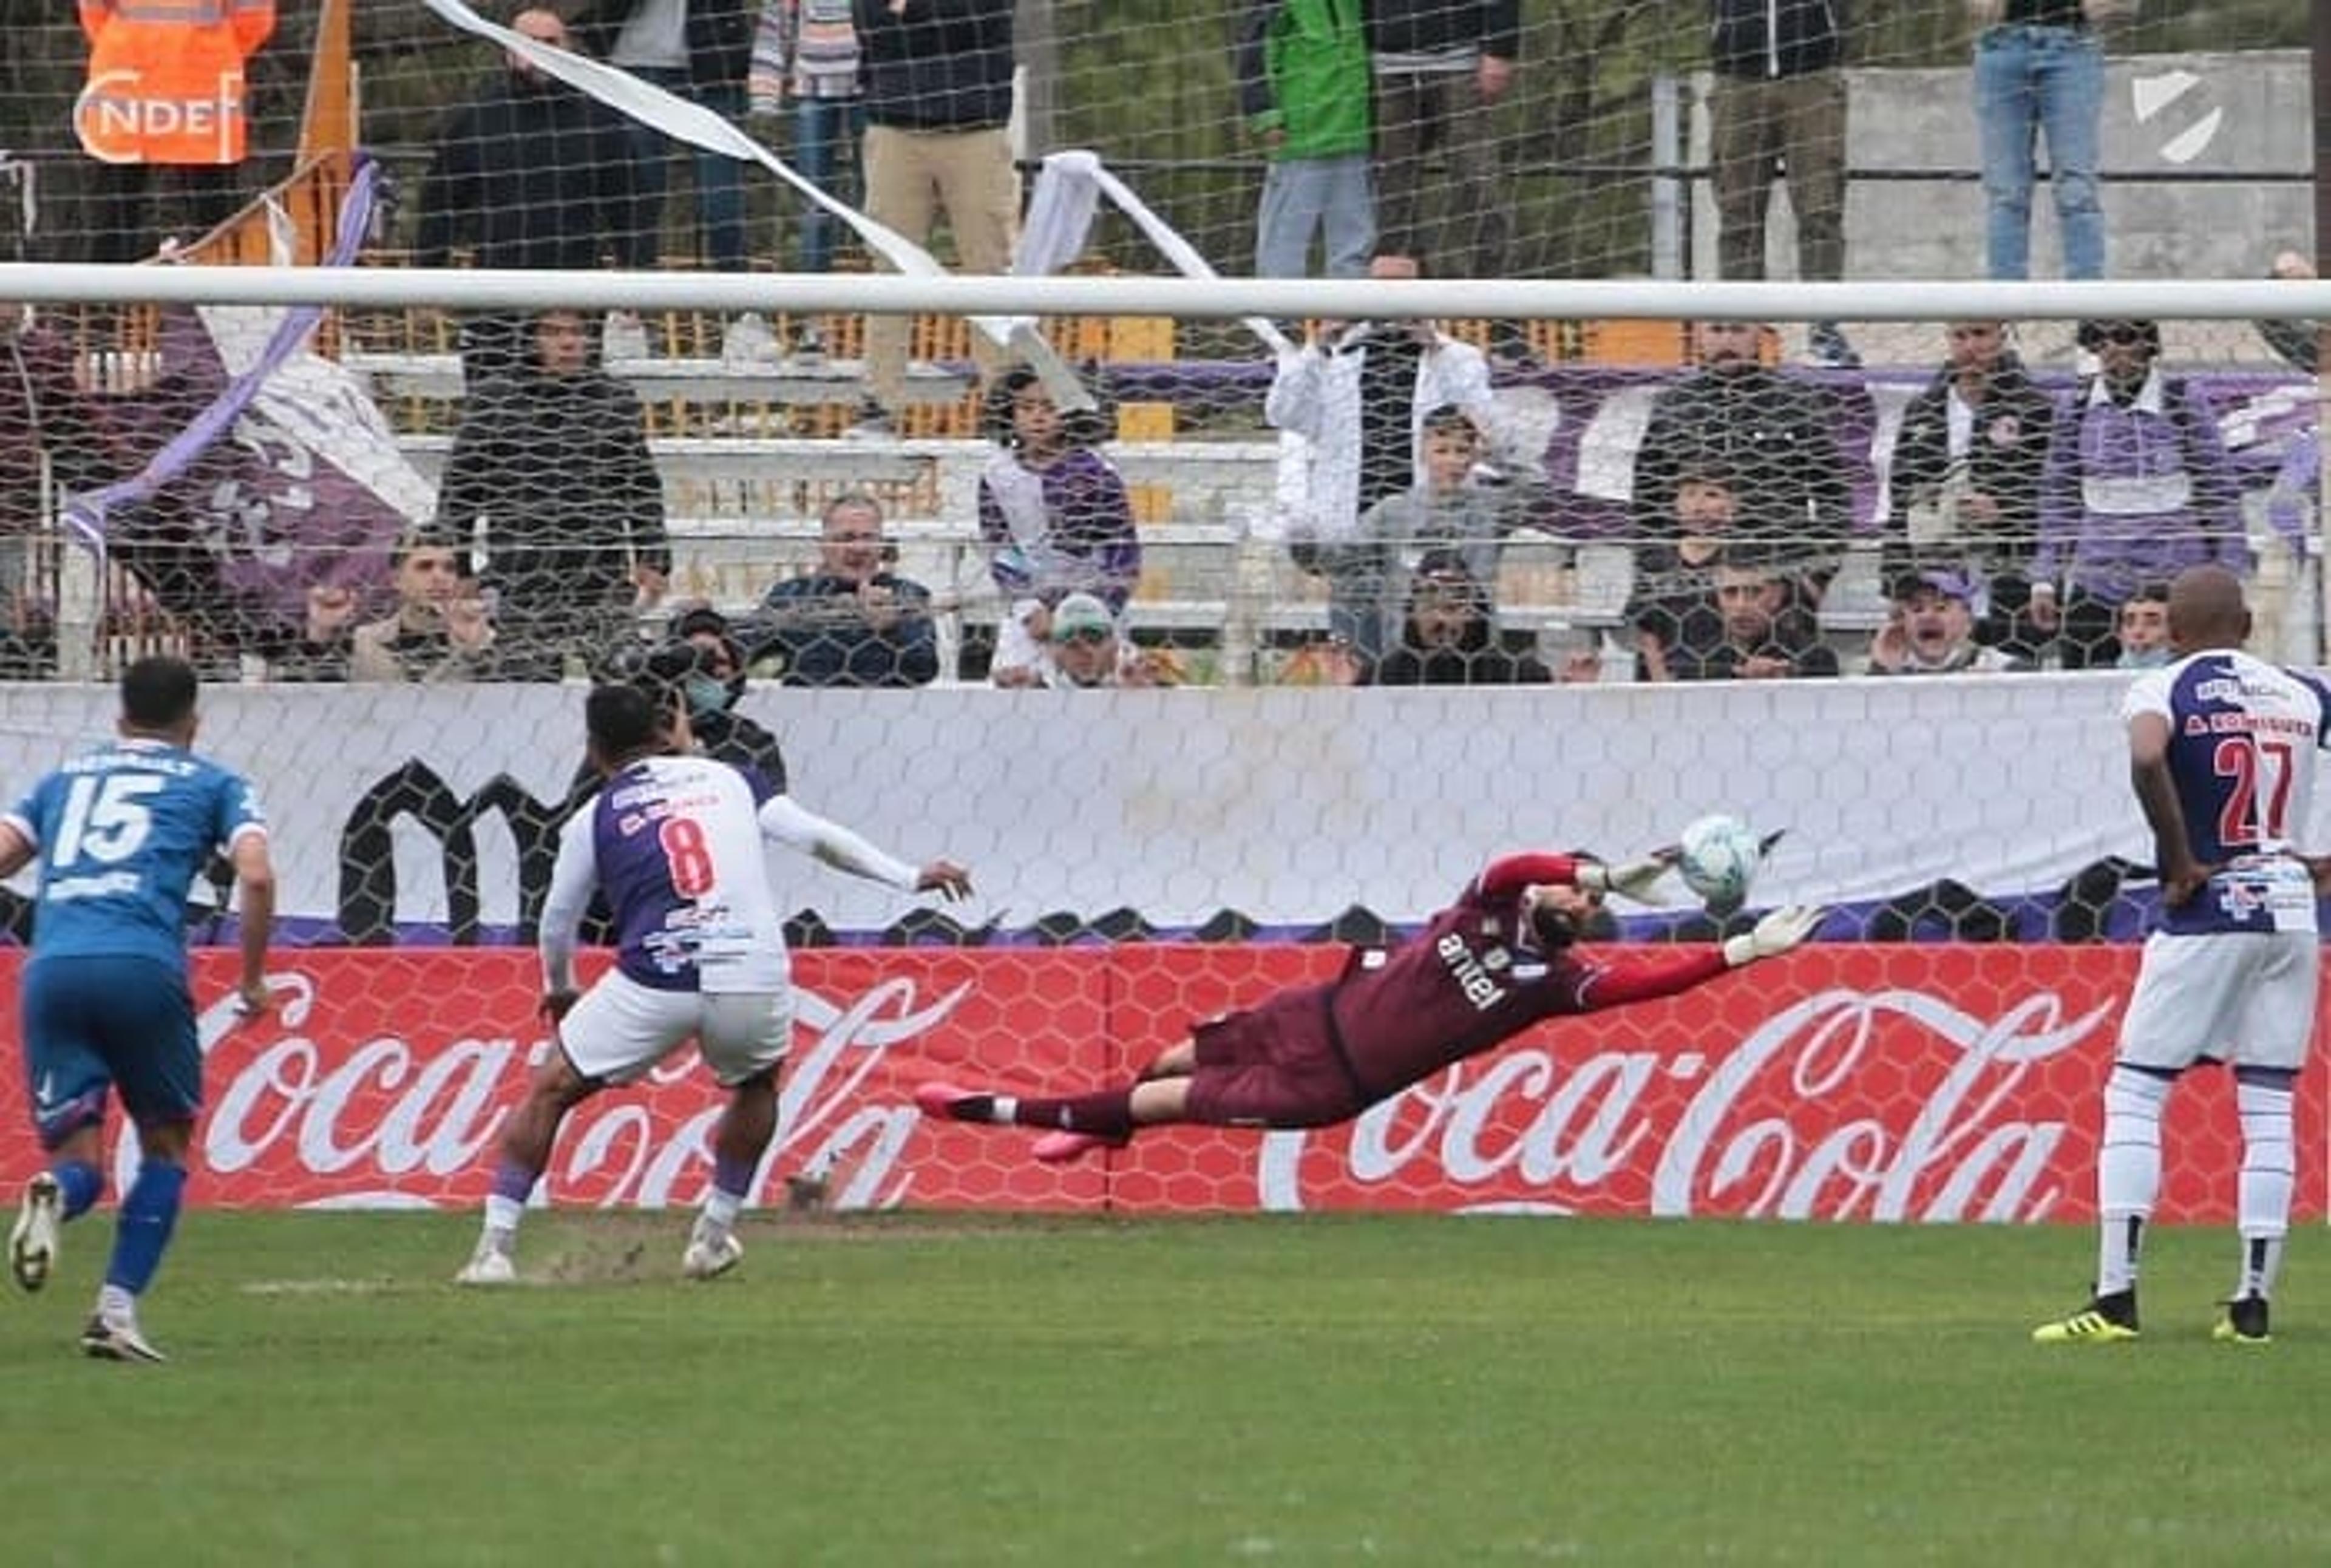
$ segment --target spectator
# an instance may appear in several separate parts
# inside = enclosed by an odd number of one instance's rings
[[[855,17],[864,71],[866,129],[862,147],[869,217],[918,244],[928,242],[936,211],[944,207],[961,271],[998,275],[1009,270],[1018,221],[1019,189],[1007,128],[1013,103],[1013,0],[855,0]],[[871,395],[862,403],[854,432],[878,438],[890,433],[904,394],[909,320],[902,315],[880,313],[867,318],[865,359]],[[973,333],[972,348],[985,378],[1001,370],[1001,351],[981,332]]]
[[[483,527],[504,673],[516,679],[560,679],[570,655],[590,662],[631,628],[633,607],[661,599],[670,568],[661,485],[635,394],[590,363],[583,320],[573,311],[552,310],[534,321],[534,360],[495,397],[466,401],[440,488],[437,524],[454,539],[471,540]]]
[[[912,688],[928,684],[937,675],[938,663],[930,594],[924,585],[890,571],[893,552],[883,538],[884,517],[878,500],[861,491],[835,497],[824,508],[818,569],[773,585],[742,632],[753,660],[771,652],[784,660],[783,683],[789,687]]]
[[[1688,453],[1674,461],[1674,537],[1649,542],[1639,548],[1633,592],[1624,615],[1635,632],[1636,679],[1657,682],[1677,679],[1669,662],[1670,654],[1679,649],[1708,650],[1722,640],[1722,621],[1717,593],[1717,573],[1724,561],[1735,516],[1736,502],[1731,462],[1712,451]]]
[[[698,752],[760,776],[773,794],[786,792],[787,774],[779,742],[772,733],[737,709],[747,690],[747,656],[727,617],[709,606],[697,605],[679,613],[668,628],[672,641],[694,649],[697,663],[681,677],[680,685]]]
[[[1976,640],[1973,603],[1978,592],[1971,579],[1961,574],[1938,569],[1906,575],[1894,585],[1890,617],[1874,636],[1866,668],[1870,675],[1917,675],[1993,672],[2027,668],[1999,648],[1981,646]]]
[[[1327,324],[1301,348],[1282,353],[1264,406],[1267,422],[1285,434],[1279,485],[1285,526],[1298,566],[1330,575],[1339,548],[1356,540],[1361,518],[1383,499],[1425,484],[1426,414],[1447,404],[1463,410],[1484,434],[1486,463],[1500,476],[1523,480],[1538,474],[1542,456],[1521,450],[1519,430],[1501,415],[1493,397],[1488,363],[1479,350],[1422,322]],[[1329,633],[1349,641],[1377,637],[1368,658],[1382,653],[1380,624],[1374,631],[1348,618],[1347,609],[1331,606]],[[1412,257],[1379,254],[1369,267],[1372,278],[1413,278],[1419,272]]]
[[[1670,651],[1667,660],[1672,678],[1680,680],[1741,679],[1836,676],[1841,669],[1835,651],[1818,641],[1811,616],[1791,605],[1788,582],[1770,568],[1727,563],[1717,567],[1716,587],[1719,622],[1717,641],[1705,647],[1686,642]]]
[[[861,50],[852,15],[852,0],[764,0],[756,38],[750,86],[754,113],[776,116],[790,96],[793,110],[787,160],[799,175],[849,206],[862,204],[860,150],[865,122],[861,75]],[[831,271],[837,220],[827,210],[806,199],[800,204],[796,237],[796,267],[804,274]],[[823,356],[823,337],[810,318],[794,319],[791,348],[803,359]]]
[[[1975,586],[1980,640],[2005,647],[2014,658],[2036,663],[2045,639],[2028,617],[2031,563],[2037,538],[2040,493],[2055,414],[2052,400],[2033,385],[2012,346],[2003,322],[1977,319],[1949,324],[1946,365],[1907,407],[1893,451],[1888,540],[1881,555],[1881,579],[1890,584],[1930,566],[1965,574]]]
[[[1015,366],[991,386],[983,404],[984,432],[1003,449],[981,474],[977,523],[989,554],[991,576],[1007,605],[991,670],[1000,684],[1015,684],[1012,671],[1038,666],[1044,632],[1040,611],[1074,590],[1093,594],[1120,618],[1140,574],[1142,555],[1125,482],[1115,467],[1094,449],[1103,434],[1102,416],[1091,410],[1061,413],[1033,369]]]
[[[1851,489],[1832,436],[1829,402],[1821,388],[1783,375],[1761,364],[1762,323],[1708,321],[1694,331],[1700,368],[1658,394],[1636,451],[1631,503],[1638,542],[1653,543],[1676,538],[1678,463],[1687,453],[1727,463],[1734,488],[1729,550],[1734,560],[1777,567],[1790,582],[1792,598],[1812,607],[1833,574],[1851,523]]]
[[[629,254],[627,236],[634,221],[633,176],[628,139],[620,116],[510,53],[501,78],[453,113],[440,134],[422,189],[414,259],[421,267],[445,267],[456,244],[467,242],[480,268],[579,271]],[[474,394],[485,382],[516,374],[527,356],[527,319],[518,313],[492,312],[473,316],[462,326],[461,347],[465,389]],[[569,48],[568,28],[555,11],[538,8],[522,11],[510,22],[510,30],[555,48]]]
[[[2040,541],[2034,562],[2032,619],[2043,630],[2056,630],[2060,661],[2066,670],[2113,665],[2120,651],[2115,634],[2119,607],[2145,583],[2172,577],[2186,566],[2214,562],[2241,575],[2250,565],[2233,473],[2214,418],[2184,381],[2163,372],[2158,323],[2148,320],[2089,320],[2078,328],[2078,345],[2098,357],[2099,368],[2059,412],[2043,480]]]
[[[1044,652],[1020,678],[996,682],[1021,688],[1096,689],[1149,684],[1147,669],[1137,651],[1120,634],[1117,619],[1102,601],[1089,593],[1073,592],[1062,598],[1042,616]]]
[[[1326,275],[1337,278],[1364,277],[1375,241],[1375,197],[1370,167],[1370,66],[1360,0],[1247,0],[1234,57],[1240,110],[1250,133],[1262,144],[1269,160],[1259,209],[1254,270],[1258,277],[1306,277],[1314,231],[1323,242]]]
[[[1430,260],[1435,275],[1492,279],[1505,277],[1509,204],[1492,111],[1509,89],[1520,51],[1519,0],[1365,0],[1367,40],[1375,77],[1376,147],[1384,248],[1391,252]],[[1426,220],[1427,191],[1440,189],[1447,207],[1437,225]]]
[[[2106,276],[2106,224],[2098,196],[2099,126],[2105,90],[2104,52],[2094,24],[2126,10],[2127,0],[1969,0],[1981,28],[1974,48],[1974,95],[1987,218],[1987,273],[1993,280],[2022,280],[2029,276],[2030,229],[2038,137],[2044,132],[2065,277],[2090,280]]]
[[[758,0],[591,0],[576,18],[575,28],[586,52],[734,123],[744,120]],[[694,222],[688,226],[695,260],[717,271],[743,271],[749,266],[743,166],[726,154],[692,149]],[[664,219],[672,141],[666,132],[642,119],[629,119],[625,129],[632,154],[635,215],[627,226],[624,265],[652,271],[662,262],[666,233]],[[726,323],[722,356],[736,366],[774,358],[775,341],[765,318],[748,311]]]
[[[139,4],[135,0],[78,0],[77,14],[90,47],[86,89],[74,105],[76,138],[94,161],[86,172],[88,260],[103,263],[130,263],[154,255],[165,224],[184,220],[195,239],[229,220],[241,204],[238,173],[247,153],[246,64],[272,33],[277,18],[274,0],[216,0],[202,5]],[[169,214],[162,199],[166,185],[175,185],[182,213]]]
[[[1836,281],[1843,277],[1848,94],[1841,66],[1845,34],[1844,0],[1711,0],[1710,62],[1716,81],[1710,100],[1712,182],[1718,219],[1719,269],[1726,280],[1757,280],[1766,277],[1766,213],[1784,166],[1796,225],[1798,279]],[[1835,322],[1820,321],[1811,328],[1807,351],[1814,364],[1856,367],[1860,360]]]
[[[1455,551],[1487,604],[1498,574],[1505,537],[1527,520],[1546,494],[1540,483],[1512,484],[1483,467],[1484,438],[1467,412],[1454,404],[1443,404],[1424,415],[1424,476],[1421,486],[1386,497],[1367,509],[1349,544],[1319,546],[1315,564],[1330,583],[1330,622],[1348,627],[1356,650],[1369,661],[1384,657],[1397,638],[1407,594],[1407,573],[1423,552],[1443,548]]]
[[[345,677],[353,682],[413,682],[431,684],[491,679],[497,672],[494,629],[475,582],[465,575],[449,542],[417,529],[400,539],[392,561],[392,581],[396,595],[395,608],[385,618],[354,625],[346,634]],[[310,594],[310,626],[315,629],[317,595]]]
[[[2116,625],[2120,650],[2117,666],[2123,669],[2159,668],[2172,662],[2174,657],[2169,638],[2167,610],[2169,589],[2167,582],[2148,582],[2122,604]]]
[[[1552,680],[1551,671],[1535,657],[1516,654],[1498,645],[1486,586],[1469,571],[1461,552],[1438,549],[1424,556],[1410,579],[1396,643],[1373,669],[1369,683],[1381,686],[1439,686],[1542,684]]]

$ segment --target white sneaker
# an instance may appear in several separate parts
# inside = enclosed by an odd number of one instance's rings
[[[467,1287],[489,1287],[513,1284],[516,1279],[514,1262],[509,1254],[489,1247],[480,1247],[454,1278],[455,1284]]]
[[[728,322],[723,331],[721,356],[724,367],[732,372],[773,368],[782,361],[775,337],[766,319],[757,313],[747,312]]]
[[[604,362],[640,361],[649,357],[649,346],[643,324],[635,312],[617,310],[609,312],[604,323],[602,336],[602,357]]]
[[[794,332],[789,357],[796,365],[805,368],[821,366],[825,363],[827,356],[823,334],[814,323],[804,320],[798,323]]]
[[[853,423],[842,431],[842,439],[852,441],[888,441],[895,438],[897,432],[895,422],[888,411],[878,401],[869,398],[862,400]]]
[[[128,1363],[166,1364],[167,1357],[144,1339],[134,1316],[97,1314],[89,1318],[79,1341],[85,1354],[93,1358]]]
[[[28,1293],[43,1288],[53,1269],[59,1247],[62,1200],[61,1188],[52,1174],[43,1173],[28,1181],[22,1198],[19,1213],[10,1235],[10,1269],[16,1284]]]
[[[744,1249],[732,1231],[709,1235],[700,1231],[692,1236],[683,1254],[682,1269],[685,1278],[700,1281],[712,1279],[732,1269],[742,1259]]]

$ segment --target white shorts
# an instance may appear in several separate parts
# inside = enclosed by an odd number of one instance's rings
[[[2128,1065],[2174,1071],[2208,1059],[2233,1064],[2298,1070],[2306,1061],[2315,1021],[2320,958],[2319,938],[2314,931],[2243,933],[2153,934],[2145,942],[2139,974],[2122,1022],[2117,1060]]]
[[[705,994],[695,991],[668,991],[644,986],[617,970],[609,970],[590,986],[558,1025],[561,1050],[580,1075],[614,1084],[634,1080],[693,1037],[705,1063],[720,1084],[730,1087],[783,1062],[789,1048],[793,1016],[791,992]]]

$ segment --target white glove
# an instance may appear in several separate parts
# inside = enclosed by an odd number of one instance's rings
[[[1826,916],[1826,909],[1812,906],[1794,906],[1774,909],[1762,917],[1752,931],[1727,938],[1722,948],[1727,965],[1736,968],[1758,960],[1774,957],[1791,951],[1812,935]]]
[[[1577,885],[1587,891],[1617,895],[1641,904],[1656,905],[1665,901],[1654,886],[1672,866],[1672,857],[1655,853],[1620,862],[1608,864],[1590,860],[1581,862],[1576,870]]]

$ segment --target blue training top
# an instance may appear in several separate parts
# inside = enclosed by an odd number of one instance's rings
[[[183,966],[185,908],[190,887],[214,849],[224,849],[244,832],[265,832],[265,817],[253,787],[238,774],[191,752],[157,739],[132,738],[109,743],[75,758],[43,778],[5,819],[24,834],[43,858],[32,957],[64,955],[149,956]]]

